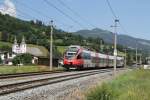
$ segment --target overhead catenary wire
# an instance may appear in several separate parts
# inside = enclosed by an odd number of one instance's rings
[[[77,12],[74,10],[69,6],[61,0],[57,0],[58,2],[69,10],[77,17],[81,19],[81,21],[85,22],[83,23],[90,25],[88,26],[97,27],[91,23],[90,23]]]
[[[55,9],[63,15],[67,17],[67,18],[71,20],[75,23],[79,25],[81,27],[85,28],[82,24],[73,18],[69,15],[65,13],[65,12],[60,9],[55,5],[49,1],[48,0],[44,0],[45,3],[51,7],[53,7]]]
[[[110,2],[108,1],[110,0],[106,0],[108,6],[113,16],[114,21],[115,19],[119,19],[119,18],[114,11],[112,7]],[[118,22],[122,30],[126,33],[128,33],[120,21]]]
[[[20,17],[25,17],[23,18],[28,17],[30,20],[30,18],[35,19],[37,19],[33,16],[31,16],[31,15],[24,12],[18,9],[15,9],[11,7],[9,9],[15,10],[20,13],[17,13],[17,16]]]
[[[108,6],[114,18],[114,19],[118,19],[118,18],[115,13],[109,1],[110,0],[106,0]]]
[[[34,8],[29,6],[24,3],[23,4],[20,0],[18,1],[16,0],[16,4],[17,3],[33,11],[38,14],[43,15],[44,15],[45,18],[53,19],[53,18],[48,16],[44,13]]]
[[[53,20],[56,22],[54,23],[59,22],[59,24],[63,25],[64,26],[69,26],[67,25],[61,21],[57,19],[55,19],[40,11],[27,5],[28,4],[23,3],[19,0],[19,1],[16,0],[16,4],[17,2],[18,4],[23,6],[28,9],[38,14],[39,16],[39,13],[41,17],[44,17],[48,19]],[[37,19],[37,18],[36,17],[36,19]]]

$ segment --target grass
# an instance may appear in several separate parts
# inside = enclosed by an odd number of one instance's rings
[[[7,46],[12,47],[12,44],[8,42],[4,42],[0,41],[0,47]]]
[[[150,72],[149,70],[145,70],[141,69],[142,70],[135,70],[122,75],[118,77],[114,80],[110,82],[106,83],[103,83],[103,84],[96,87],[90,91],[87,95],[87,100],[149,100],[150,98]]]
[[[21,73],[34,72],[47,71],[49,71],[49,67],[47,66],[0,66],[0,74],[10,74]],[[63,68],[53,68],[54,71],[59,70],[63,70]]]
[[[39,49],[42,53],[41,56],[47,57],[49,54],[49,52],[45,47],[36,45],[31,44],[27,44],[27,47],[31,48],[35,48]],[[28,52],[33,53],[31,51]],[[39,54],[38,53],[38,55],[39,55]]]

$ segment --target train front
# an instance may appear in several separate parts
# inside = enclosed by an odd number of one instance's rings
[[[68,69],[78,69],[82,67],[83,65],[83,60],[81,58],[81,51],[82,51],[80,47],[81,46],[69,46],[67,50],[64,55],[64,62],[63,60],[64,64],[64,67]]]

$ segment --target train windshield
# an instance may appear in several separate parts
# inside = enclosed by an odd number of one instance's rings
[[[68,59],[72,59],[76,54],[75,52],[68,52],[65,57]]]
[[[65,54],[66,59],[73,59],[71,58],[75,57],[76,53],[77,55],[78,49],[77,47],[70,47],[67,49],[66,56]]]
[[[78,48],[76,47],[72,47],[68,48],[68,51],[73,52],[77,52],[78,50]]]

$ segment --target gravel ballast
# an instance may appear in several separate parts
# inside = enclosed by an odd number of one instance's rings
[[[67,81],[62,82],[50,85],[43,86],[26,90],[19,92],[8,94],[9,95],[0,96],[0,100],[83,100],[84,98],[84,94],[89,88],[107,80],[111,80],[113,78],[112,76],[112,72],[105,72],[107,73],[102,73],[94,75],[84,77]],[[121,70],[117,72],[118,74],[121,73],[125,72],[127,70]]]

